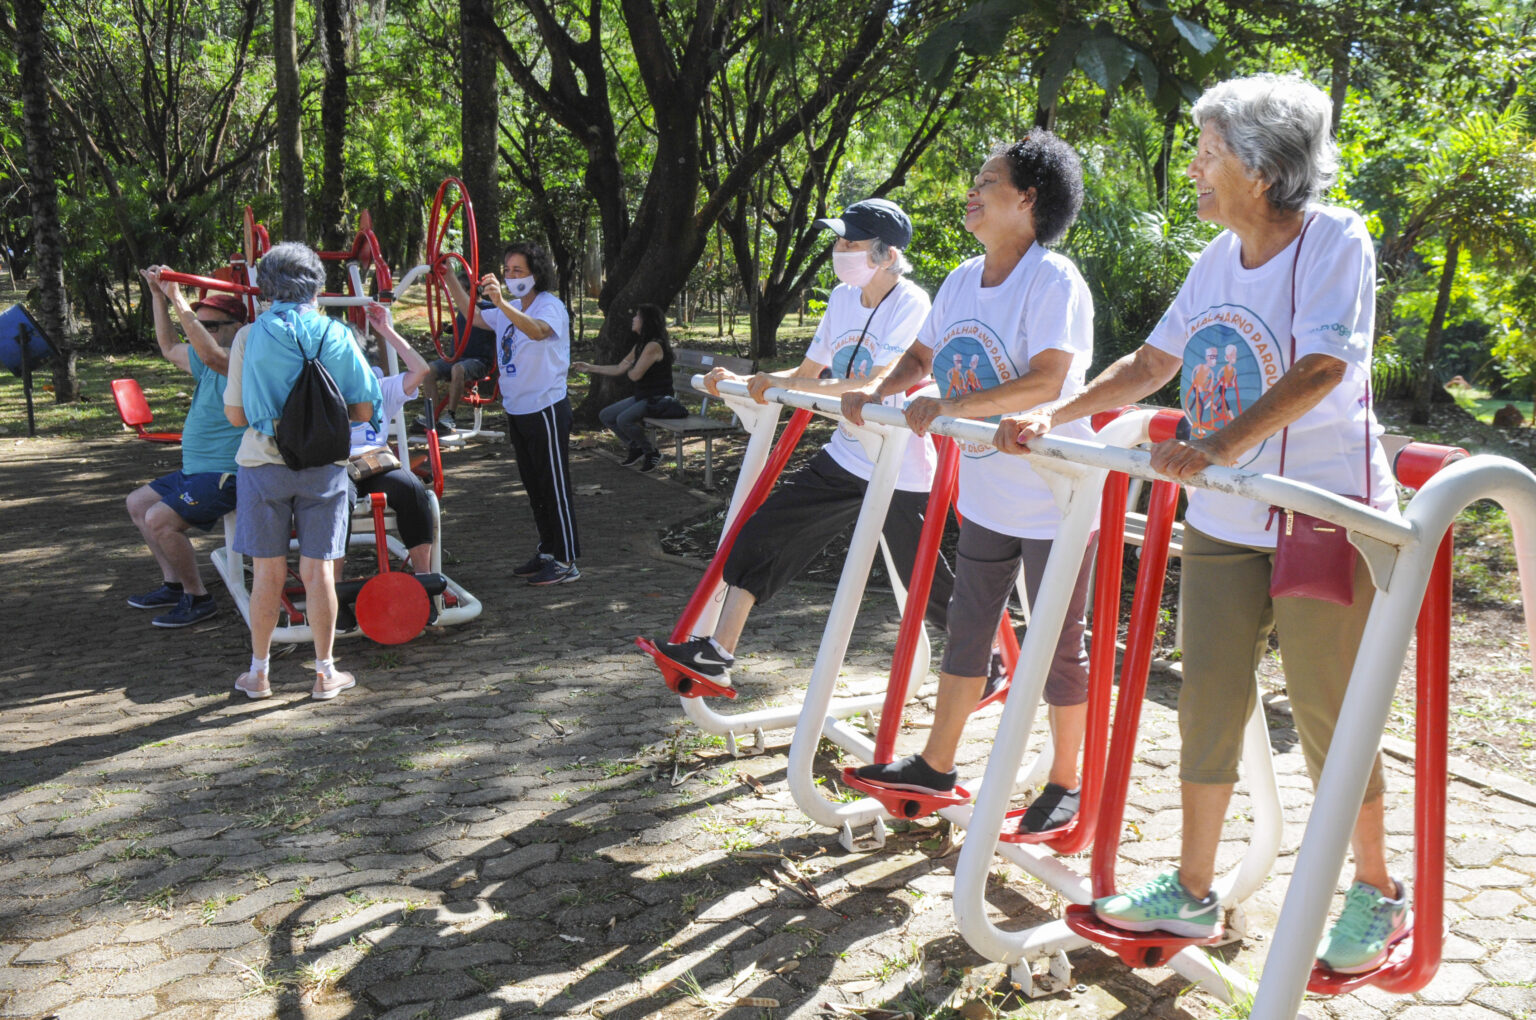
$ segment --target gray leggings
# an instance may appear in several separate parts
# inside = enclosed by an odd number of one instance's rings
[[[1037,605],[1040,579],[1053,544],[1051,540],[1019,538],[1000,534],[972,521],[965,521],[960,528],[954,588],[948,611],[947,643],[941,668],[948,674],[963,677],[986,676],[999,621],[1022,564],[1025,576],[1026,591],[1032,607]],[[1084,643],[1086,605],[1096,538],[1090,542],[1077,577],[1046,684],[1044,698],[1049,706],[1071,706],[1087,702],[1088,658]]]

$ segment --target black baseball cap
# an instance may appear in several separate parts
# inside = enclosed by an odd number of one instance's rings
[[[906,248],[912,237],[912,224],[906,213],[893,202],[879,197],[861,201],[847,207],[840,218],[829,218],[816,220],[814,225],[828,229],[850,242],[877,238],[894,247]]]

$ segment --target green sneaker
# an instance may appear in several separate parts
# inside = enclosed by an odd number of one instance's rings
[[[1212,892],[1204,899],[1195,898],[1183,887],[1176,871],[1166,873],[1128,892],[1100,898],[1092,905],[1098,918],[1115,927],[1134,932],[1147,932],[1158,930],[1177,935],[1202,938],[1215,936],[1222,931],[1221,912],[1217,896]]]
[[[1319,944],[1317,959],[1336,973],[1353,974],[1374,970],[1386,961],[1391,946],[1408,934],[1412,926],[1412,917],[1401,882],[1395,882],[1397,899],[1385,897],[1374,886],[1357,881],[1347,891],[1343,912]]]

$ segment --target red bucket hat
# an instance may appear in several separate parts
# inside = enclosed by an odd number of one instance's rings
[[[218,310],[238,322],[243,323],[247,321],[247,308],[245,302],[237,295],[221,291],[207,291],[203,297],[191,305],[194,312],[205,306]]]

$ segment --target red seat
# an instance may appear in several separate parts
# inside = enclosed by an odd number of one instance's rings
[[[141,388],[135,379],[127,378],[112,380],[111,387],[116,407],[123,423],[135,429],[139,439],[159,443],[179,443],[183,440],[181,432],[147,432],[145,426],[153,422],[153,417]]]

